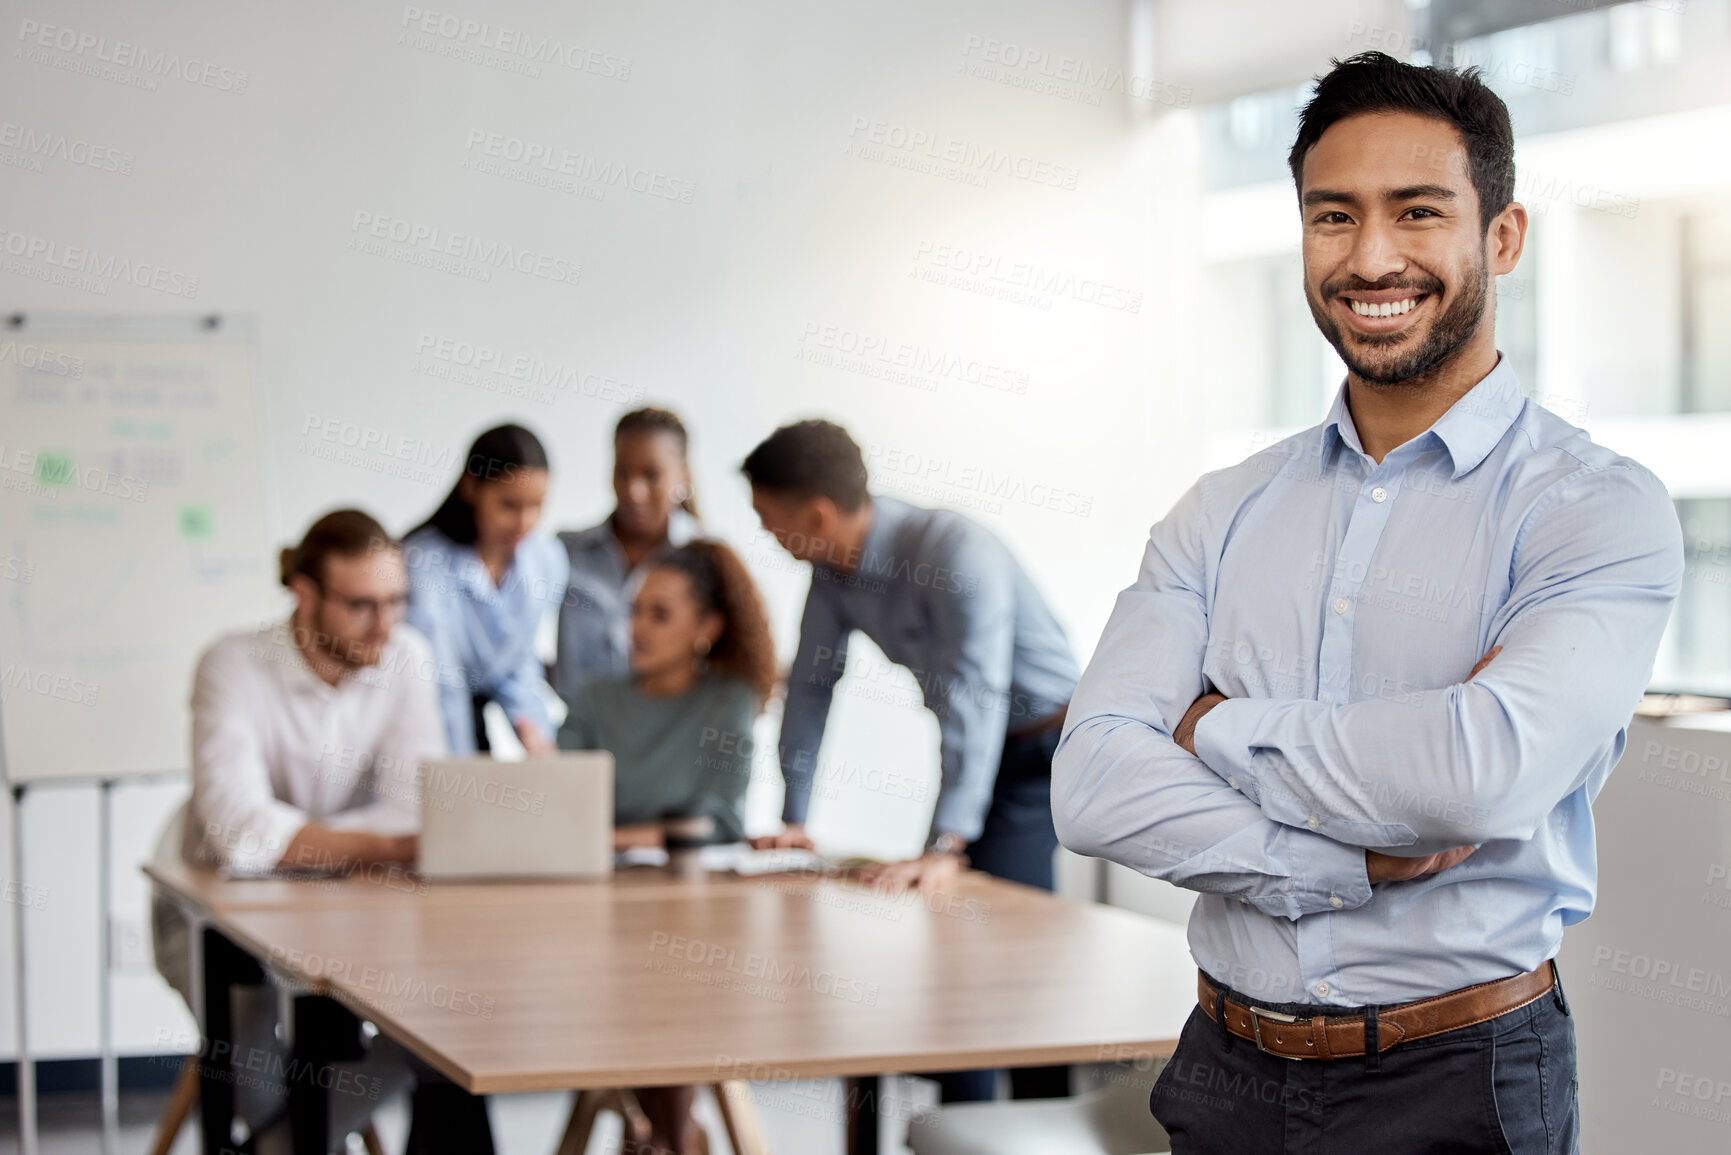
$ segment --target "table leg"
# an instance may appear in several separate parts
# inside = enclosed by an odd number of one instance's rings
[[[331,1145],[330,1080],[326,1077],[330,1062],[356,1058],[359,1054],[360,1019],[336,1001],[321,995],[297,995],[293,1001],[292,1065],[288,1089],[289,1122],[295,1155],[328,1155]]]
[[[202,1147],[205,1155],[223,1155],[231,1150],[234,1114],[232,988],[238,985],[255,985],[264,981],[263,973],[257,962],[213,928],[204,928],[201,942],[204,1019],[199,1058],[199,1105]]]
[[[844,1080],[845,1104],[845,1150],[848,1155],[878,1155],[882,1088],[882,1076],[849,1076]]]

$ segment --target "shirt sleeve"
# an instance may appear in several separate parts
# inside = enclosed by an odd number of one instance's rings
[[[800,825],[806,821],[817,760],[835,687],[845,668],[849,631],[832,600],[831,587],[817,578],[815,572],[804,609],[797,655],[789,674],[779,741],[779,760],[785,787],[783,822]]]
[[[932,822],[932,833],[951,832],[971,841],[980,835],[991,801],[1007,728],[1014,654],[1016,613],[1014,572],[1001,553],[980,542],[964,542],[947,561],[951,574],[968,576],[964,588],[933,587],[929,595],[943,599],[931,621],[933,670],[920,672],[928,703],[937,718],[940,735],[940,782]]]
[[[521,584],[517,592],[524,604],[522,634],[508,642],[520,652],[491,690],[513,723],[528,719],[550,738],[555,731],[548,705],[545,667],[538,650],[541,634],[562,603],[569,576],[569,559],[563,547],[553,540],[537,538],[523,544],[519,549]]]
[[[513,723],[526,719],[540,728],[544,734],[552,735],[554,731],[550,713],[541,688],[545,683],[543,666],[532,645],[525,645],[522,656],[494,686],[491,692]]]
[[[435,548],[412,541],[405,543],[405,559],[410,578],[410,597],[406,620],[430,645],[435,673],[436,697],[450,752],[460,755],[474,754],[477,750],[472,700],[473,694],[463,662],[459,642],[462,623],[458,620],[454,577],[436,560],[444,555]]]
[[[1152,531],[1136,583],[1120,594],[1094,654],[1077,687],[1054,760],[1052,794],[1054,818],[1061,843],[1079,853],[1107,858],[1190,890],[1240,899],[1268,915],[1295,919],[1311,913],[1362,906],[1371,896],[1363,850],[1267,819],[1259,808],[1172,740],[1172,729],[1205,687],[1202,669],[1207,638],[1206,555],[1201,538],[1207,482],[1204,477]]]
[[[292,839],[309,820],[306,812],[276,798],[261,744],[258,713],[265,705],[256,698],[254,672],[244,650],[222,642],[202,656],[195,675],[192,706],[192,750],[193,784],[191,819],[199,823],[202,842],[224,865],[244,871],[268,870],[278,864]]]
[[[1234,779],[1274,820],[1363,846],[1412,846],[1414,854],[1498,839],[1529,839],[1561,800],[1583,785],[1595,753],[1616,740],[1644,691],[1683,570],[1681,535],[1674,509],[1658,480],[1631,462],[1579,472],[1551,487],[1529,513],[1516,541],[1509,598],[1494,620],[1489,635],[1503,650],[1476,678],[1397,701],[1374,698],[1342,705],[1279,699],[1230,699],[1211,710],[1196,728],[1196,749],[1215,772]]]

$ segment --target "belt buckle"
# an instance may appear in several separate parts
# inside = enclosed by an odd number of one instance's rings
[[[1277,1012],[1254,1006],[1247,1007],[1252,1023],[1254,1040],[1259,1050],[1267,1054],[1292,1061],[1302,1061],[1303,1056],[1295,1055],[1285,1055],[1272,1051],[1264,1044],[1261,1033],[1260,1022],[1263,1017],[1280,1023],[1291,1024],[1298,1022],[1299,1016]]]

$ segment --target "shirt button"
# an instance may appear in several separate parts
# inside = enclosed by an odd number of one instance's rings
[[[1319,829],[1319,819],[1314,815],[1307,816],[1307,826],[1313,831]]]
[[[1381,503],[1385,501],[1388,495],[1386,489],[1382,487],[1377,487],[1372,490],[1370,495],[1373,501],[1377,503]]]
[[[1342,899],[1336,895],[1331,895],[1329,899],[1330,906],[1335,909],[1339,909],[1343,908],[1344,904]]]
[[[1245,904],[1249,904],[1249,900],[1247,896],[1239,896],[1239,901]]]
[[[1235,777],[1229,777],[1228,782],[1229,786],[1234,789],[1238,789],[1238,783]]]
[[[1326,997],[1330,991],[1330,985],[1325,981],[1318,981],[1313,988],[1314,993],[1320,997]]]
[[[1338,614],[1345,614],[1349,605],[1348,599],[1340,598],[1333,603],[1333,609]]]

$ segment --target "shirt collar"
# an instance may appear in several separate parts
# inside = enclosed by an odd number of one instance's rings
[[[906,514],[908,507],[898,499],[873,495],[869,495],[872,506],[872,520],[862,544],[860,562],[863,566],[865,558],[883,559],[890,555],[889,547],[897,528]]]
[[[670,513],[667,535],[667,544],[679,548],[702,535],[702,523],[695,516],[676,506]],[[593,549],[597,548],[617,551],[617,539],[612,531],[611,515],[600,523],[564,536],[580,548]]]
[[[1434,423],[1429,432],[1441,441],[1450,453],[1454,466],[1453,478],[1457,478],[1477,467],[1504,437],[1523,409],[1526,399],[1509,359],[1500,355],[1498,363],[1486,376]]]
[[[328,696],[335,694],[340,687],[330,685],[311,670],[295,638],[295,627],[292,613],[287,620],[275,624],[262,633],[260,640],[268,649],[266,659],[276,671],[285,692],[303,695],[310,694]]]
[[[1452,406],[1419,439],[1434,437],[1449,453],[1453,466],[1452,478],[1457,478],[1477,467],[1506,434],[1527,401],[1509,359],[1500,355],[1496,366]],[[1342,384],[1323,424],[1323,454],[1325,459],[1339,442],[1362,454],[1364,450],[1348,407],[1346,383]]]

